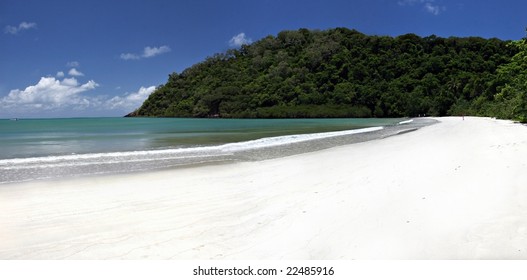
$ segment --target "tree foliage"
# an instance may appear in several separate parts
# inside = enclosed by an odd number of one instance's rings
[[[459,38],[421,37],[411,34],[396,37],[380,36],[368,36],[357,31],[343,28],[321,31],[302,29],[295,31],[282,31],[276,36],[268,36],[252,44],[212,56],[182,72],[170,74],[167,83],[158,87],[137,111],[130,114],[135,116],[180,117],[275,118],[324,117],[391,117],[429,115],[438,116],[464,114],[497,116],[511,118],[525,117],[526,57],[525,41],[513,42],[473,37]]]
[[[520,51],[517,54],[513,56],[509,64],[500,65],[497,71],[499,79],[504,83],[504,86],[500,88],[492,103],[487,105],[487,114],[502,118],[515,119],[525,123],[527,120],[527,39],[522,40],[509,43]]]

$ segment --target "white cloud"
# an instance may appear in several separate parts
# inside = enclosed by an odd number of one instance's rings
[[[136,60],[140,59],[140,56],[136,55],[137,54],[127,53],[122,53],[120,56],[121,59],[126,60]]]
[[[43,77],[34,85],[30,85],[23,89],[14,89],[9,91],[8,95],[0,98],[0,117],[45,117],[61,117],[82,116],[123,115],[137,109],[148,97],[155,90],[155,86],[141,87],[136,91],[117,95],[113,94],[104,95],[100,94],[95,95],[94,91],[101,86],[93,80],[88,81],[83,83],[79,81],[77,76],[82,73],[73,68],[68,73],[70,76],[65,77],[65,73],[61,71],[56,72],[56,77],[49,76]],[[117,88],[112,90],[120,90],[120,87]]]
[[[33,22],[27,23],[29,22],[23,22],[19,24],[19,30],[23,30],[27,29],[36,28],[36,26],[37,24]]]
[[[150,46],[145,47],[143,53],[142,57],[147,58],[155,56],[168,52],[172,51],[171,50],[168,46],[164,45],[160,47],[148,47]]]
[[[142,58],[149,58],[160,55],[161,54],[166,53],[171,51],[170,47],[163,45],[164,46],[156,47],[151,47],[149,46],[145,47],[142,54],[126,53],[122,53],[120,56],[121,59],[126,60],[138,60]]]
[[[398,1],[398,5],[403,6],[413,6],[418,4],[422,6],[425,11],[436,16],[445,11],[446,11],[446,7],[436,4],[436,0],[400,0],[402,1]]]
[[[92,80],[82,84],[74,77],[65,78],[61,80],[54,77],[43,77],[34,85],[29,86],[24,89],[15,89],[10,91],[8,95],[0,99],[0,115],[5,116],[60,116],[99,115],[97,114],[112,115],[123,115],[137,109],[148,97],[155,90],[155,86],[144,87],[140,87],[137,91],[120,95],[100,95],[96,96],[85,94],[99,87],[99,84]]]
[[[33,29],[37,27],[37,24],[33,22],[22,22],[17,26],[13,26],[9,25],[4,28],[4,32],[7,34],[13,34],[13,35],[18,33],[21,31],[29,29]]]
[[[71,61],[67,63],[66,66],[69,67],[73,68],[81,66],[79,65],[81,64],[77,61]]]
[[[73,68],[69,70],[68,74],[71,76],[84,76],[84,74],[83,73],[79,71],[74,68]]]
[[[232,47],[239,47],[243,45],[249,44],[253,43],[251,39],[246,37],[245,33],[242,32],[232,37],[229,41],[229,45]]]
[[[52,77],[42,77],[36,85],[28,86],[24,90],[16,89],[10,91],[8,95],[0,99],[0,108],[6,109],[11,111],[26,112],[33,109],[44,110],[52,110],[58,108],[68,107],[79,108],[89,105],[89,100],[81,96],[80,93],[94,89],[99,86],[95,81],[91,80],[81,85],[74,77],[70,78],[66,78],[61,81]]]
[[[108,109],[116,109],[123,110],[129,112],[138,108],[148,97],[155,89],[155,86],[151,86],[149,87],[141,87],[137,92],[127,93],[121,96],[116,96],[110,99],[105,102],[105,107]]]
[[[426,11],[434,15],[439,15],[442,11],[447,10],[445,9],[447,8],[436,5],[434,5],[430,2],[426,2],[424,7]]]

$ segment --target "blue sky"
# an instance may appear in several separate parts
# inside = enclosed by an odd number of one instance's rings
[[[358,30],[369,35],[387,35],[394,36],[410,33],[426,36],[434,34],[442,37],[469,36],[518,40],[525,37],[527,1],[487,0],[323,0],[319,1],[307,0],[228,0],[144,1],[98,0],[84,1],[0,0],[0,118],[27,117],[61,117],[120,116],[137,108],[155,87],[165,83],[169,73],[179,72],[216,53],[258,40],[268,35],[275,35],[282,30],[294,30],[299,28],[318,29],[345,27]]]

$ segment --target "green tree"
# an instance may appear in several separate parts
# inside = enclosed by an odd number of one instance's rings
[[[395,38],[386,36],[368,36],[357,31],[344,28],[337,28],[323,31],[302,29],[282,31],[276,36],[268,36],[254,43],[213,55],[179,73],[170,73],[167,83],[157,88],[138,110],[129,115],[136,116],[197,117],[310,117],[389,117],[457,114],[461,112],[526,120],[526,52],[525,41],[511,42],[473,37],[461,38],[420,37],[414,34],[406,34]]]
[[[499,77],[507,81],[504,86],[495,97],[495,107],[499,108],[498,110],[494,109],[495,116],[506,118],[516,119],[522,122],[527,122],[527,38],[510,43],[510,46],[517,48],[520,51],[512,57],[510,63],[499,66],[498,73]]]

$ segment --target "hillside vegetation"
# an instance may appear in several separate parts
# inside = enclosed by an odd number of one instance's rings
[[[305,29],[281,32],[276,36],[269,36],[249,45],[212,56],[180,73],[170,73],[167,83],[158,87],[150,96],[143,105],[128,116],[181,117],[272,118],[330,117],[392,117],[430,115],[436,116],[453,115],[483,115],[503,118],[527,120],[526,94],[527,80],[525,75],[527,66],[525,41],[502,41],[498,39],[422,37],[412,34],[395,37],[366,35],[354,30],[337,28],[323,31],[312,31]]]

